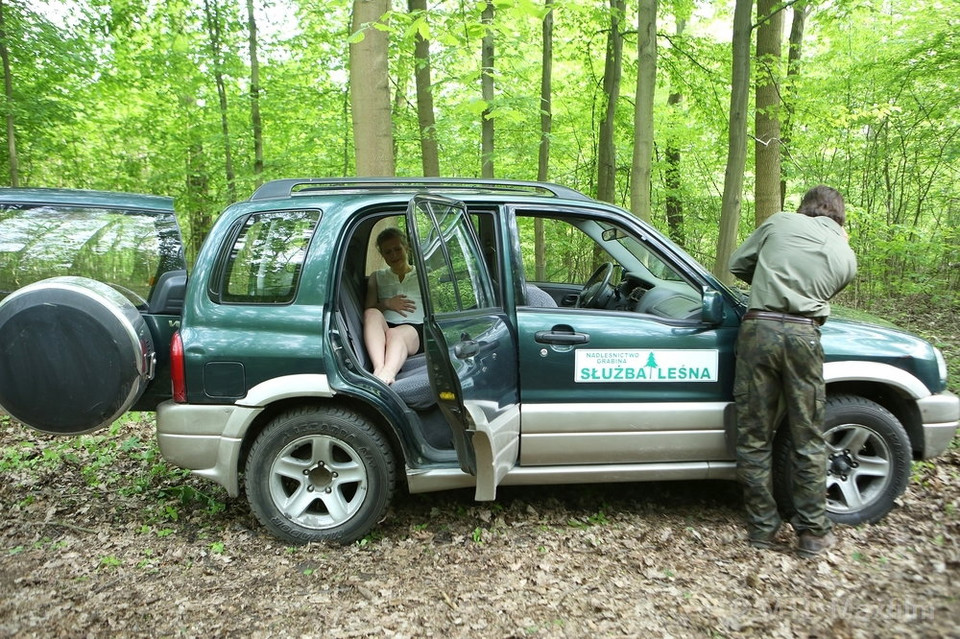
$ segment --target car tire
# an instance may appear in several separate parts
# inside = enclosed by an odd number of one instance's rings
[[[861,397],[842,395],[828,398],[825,409],[824,434],[827,445],[827,472],[826,487],[828,516],[836,523],[854,525],[877,522],[894,508],[896,500],[905,490],[910,474],[912,455],[910,442],[905,430],[895,416],[879,404]],[[782,427],[774,441],[774,491],[784,519],[788,521],[795,511],[792,502],[792,447],[788,428]]]
[[[365,418],[353,412],[336,407],[309,407],[283,413],[272,421],[256,439],[250,450],[245,471],[246,492],[251,508],[263,525],[279,538],[294,544],[322,541],[349,544],[365,536],[383,517],[392,498],[395,485],[395,464],[393,452],[385,437]]]

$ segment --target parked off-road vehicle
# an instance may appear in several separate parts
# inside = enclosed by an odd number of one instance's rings
[[[21,421],[51,433],[83,432],[108,423],[142,393],[156,409],[159,446],[166,460],[217,482],[233,497],[244,489],[254,513],[273,534],[290,542],[358,540],[382,519],[398,484],[413,493],[473,486],[477,500],[493,500],[500,485],[734,478],[733,348],[745,304],[742,294],[726,287],[671,241],[624,210],[556,185],[513,181],[418,179],[294,179],[269,182],[219,216],[187,280],[180,261],[116,261],[114,270],[89,271],[86,278],[44,280],[11,293],[0,305],[0,405]],[[833,519],[847,523],[873,522],[889,512],[908,481],[911,459],[936,457],[952,442],[960,416],[960,399],[946,390],[946,365],[939,351],[913,334],[832,318],[822,329],[827,388],[828,508]],[[393,385],[374,377],[361,335],[365,287],[371,272],[383,265],[374,243],[378,232],[393,225],[408,236],[424,303],[424,354],[409,358]],[[26,283],[13,275],[32,250],[27,244],[40,227],[15,220],[13,242],[8,231],[7,204],[0,219],[0,275],[7,290]],[[777,440],[777,483],[784,510],[789,511],[789,441]],[[96,263],[98,241],[91,235],[71,264]],[[79,346],[86,334],[103,332],[93,348]],[[161,245],[176,225],[153,228]],[[120,298],[92,280],[100,280],[134,300]],[[87,313],[90,299],[107,312]],[[21,197],[17,191],[2,194],[9,203]],[[110,340],[125,342],[115,357]],[[173,396],[155,405],[162,388]]]

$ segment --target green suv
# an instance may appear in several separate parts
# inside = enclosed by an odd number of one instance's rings
[[[500,485],[735,479],[732,390],[735,342],[745,300],[654,229],[623,210],[558,185],[513,180],[359,179],[292,179],[269,182],[222,214],[206,239],[189,278],[169,275],[167,290],[150,292],[141,306],[158,360],[171,372],[144,385],[149,393],[161,384],[173,394],[156,407],[159,446],[166,460],[218,483],[233,497],[244,489],[257,518],[277,537],[295,543],[318,540],[353,541],[366,535],[383,518],[398,484],[413,493],[472,487],[478,500],[493,500]],[[960,416],[960,400],[946,389],[946,365],[939,351],[913,334],[833,318],[822,328],[827,388],[828,507],[833,519],[846,523],[874,522],[888,512],[907,484],[912,459],[939,456],[953,440]],[[387,385],[374,376],[362,337],[365,289],[370,273],[383,266],[374,239],[386,227],[398,227],[408,238],[423,300],[425,353],[408,358],[395,382]],[[27,323],[9,301],[49,296],[45,280],[10,295],[0,306],[0,350],[6,325],[20,329]],[[777,487],[789,512],[789,441],[777,441]],[[182,309],[152,305],[152,296],[182,300]],[[32,423],[44,431],[67,432],[56,424]],[[59,362],[37,362],[36,368],[60,369]]]

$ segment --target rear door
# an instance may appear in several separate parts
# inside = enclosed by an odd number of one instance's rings
[[[407,216],[414,246],[414,259],[424,296],[425,316],[425,349],[431,381],[438,394],[439,404],[453,430],[455,447],[463,470],[477,477],[476,500],[493,500],[497,485],[517,462],[519,447],[519,409],[516,338],[504,310],[494,297],[492,282],[464,204],[449,199],[432,196],[418,196],[409,203]]]

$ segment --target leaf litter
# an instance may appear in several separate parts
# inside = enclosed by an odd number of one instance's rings
[[[387,518],[363,541],[344,547],[320,544],[292,547],[264,533],[242,498],[231,499],[217,486],[167,467],[156,455],[152,419],[134,414],[124,424],[75,446],[40,435],[4,418],[0,432],[0,637],[178,637],[217,636],[333,638],[368,637],[740,637],[866,639],[874,637],[960,638],[960,445],[932,462],[915,462],[908,489],[885,520],[870,526],[838,527],[839,544],[818,559],[804,560],[792,553],[792,534],[774,551],[756,551],[745,544],[739,490],[732,482],[688,482],[501,488],[496,503],[474,503],[471,491],[397,496]],[[948,359],[958,357],[959,330],[948,331]],[[110,464],[100,463],[105,451],[117,451]]]

